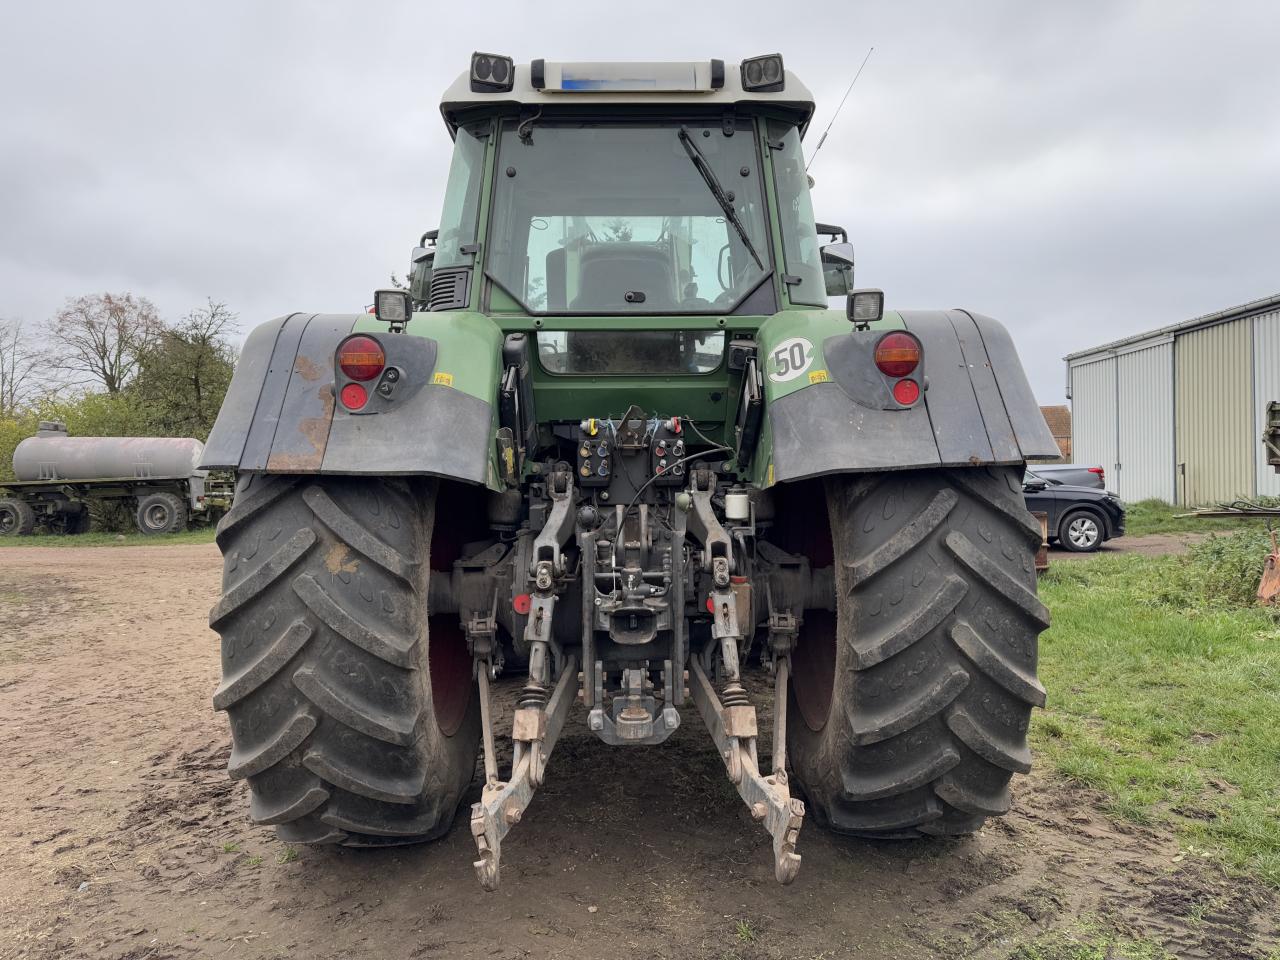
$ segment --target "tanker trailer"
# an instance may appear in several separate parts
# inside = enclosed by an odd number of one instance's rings
[[[231,504],[229,493],[209,478],[209,471],[198,468],[204,445],[194,438],[70,437],[63,422],[41,421],[37,434],[19,443],[12,458],[15,481],[0,482],[0,536],[32,534],[38,527],[60,534],[76,534],[88,531],[90,502],[125,501],[133,506],[137,529],[145,534],[170,533],[185,529],[189,522],[212,521]]]

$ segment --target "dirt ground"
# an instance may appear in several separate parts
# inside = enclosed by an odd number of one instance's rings
[[[1050,547],[1050,554],[1053,559],[1078,559],[1100,554],[1133,553],[1148,556],[1187,554],[1189,546],[1202,541],[1214,535],[1210,533],[1190,532],[1182,533],[1162,533],[1139,536],[1123,536],[1104,542],[1095,554],[1068,551],[1056,544]]]
[[[473,844],[463,815],[445,840],[423,847],[371,851],[289,848],[248,820],[246,787],[227,779],[228,731],[209,703],[219,675],[217,641],[205,621],[218,587],[220,561],[213,545],[106,548],[6,548],[0,552],[0,785],[0,956],[46,958],[490,958],[1005,958],[1048,932],[1072,936],[1092,923],[1161,942],[1178,958],[1262,958],[1277,943],[1273,895],[1249,882],[1229,880],[1159,832],[1107,820],[1090,793],[1070,790],[1035,774],[1017,781],[1014,811],[973,838],[949,841],[878,843],[832,837],[809,823],[800,837],[804,862],[794,886],[774,883],[767,837],[742,809],[704,730],[693,712],[672,740],[660,748],[610,749],[587,733],[581,710],[572,716],[549,767],[548,782],[504,846],[504,884],[497,894],[482,893],[472,874]],[[509,695],[499,720],[510,720]]]

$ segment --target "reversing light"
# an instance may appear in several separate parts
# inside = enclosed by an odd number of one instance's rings
[[[380,344],[371,337],[358,335],[349,338],[339,348],[337,357],[340,371],[352,380],[367,381],[377,377],[385,367],[385,354]]]
[[[501,92],[513,90],[514,66],[512,58],[488,53],[474,52],[471,57],[470,86],[472,92]]]
[[[744,90],[760,92],[776,92],[784,89],[785,75],[781,54],[771,54],[743,60],[741,64],[741,85]]]
[[[361,410],[366,404],[369,397],[365,388],[361,383],[348,383],[342,388],[340,396],[343,406],[351,410]]]
[[[907,376],[914,371],[920,362],[921,350],[919,342],[915,337],[907,333],[897,331],[886,334],[878,341],[874,353],[874,361],[878,369],[886,376],[898,378]]]

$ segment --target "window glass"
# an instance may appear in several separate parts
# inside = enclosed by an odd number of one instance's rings
[[[782,142],[783,148],[772,153],[772,160],[786,272],[799,281],[787,286],[792,302],[825,307],[827,303],[826,287],[821,261],[819,246],[799,132],[796,126],[779,121],[769,121],[770,140]]]
[[[507,124],[502,133],[486,273],[532,313],[604,314],[727,313],[760,283],[770,270],[761,185],[752,124],[741,120],[727,137],[720,122],[690,122],[684,125],[742,227],[740,235],[687,151],[678,121],[623,122]]]
[[[472,255],[461,253],[460,246],[475,242],[479,207],[484,153],[484,139],[476,134],[488,131],[488,124],[470,129],[461,126],[456,133],[454,150],[445,191],[445,200],[440,222],[436,253],[433,266],[435,270],[447,267],[468,266],[472,265]]]
[[[676,375],[709,373],[720,366],[724,351],[725,335],[723,331],[541,331],[536,336],[539,358],[543,368],[553,373],[605,375],[658,374]]]

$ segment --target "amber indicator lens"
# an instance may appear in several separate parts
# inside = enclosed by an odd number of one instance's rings
[[[384,368],[386,360],[384,351],[376,340],[365,336],[355,336],[344,342],[338,352],[338,364],[342,373],[353,380],[364,381],[371,380],[380,374]]]
[[[919,341],[908,333],[894,332],[886,335],[877,343],[874,354],[874,360],[877,367],[885,376],[896,377],[903,377],[913,372],[919,364],[921,353]]]

